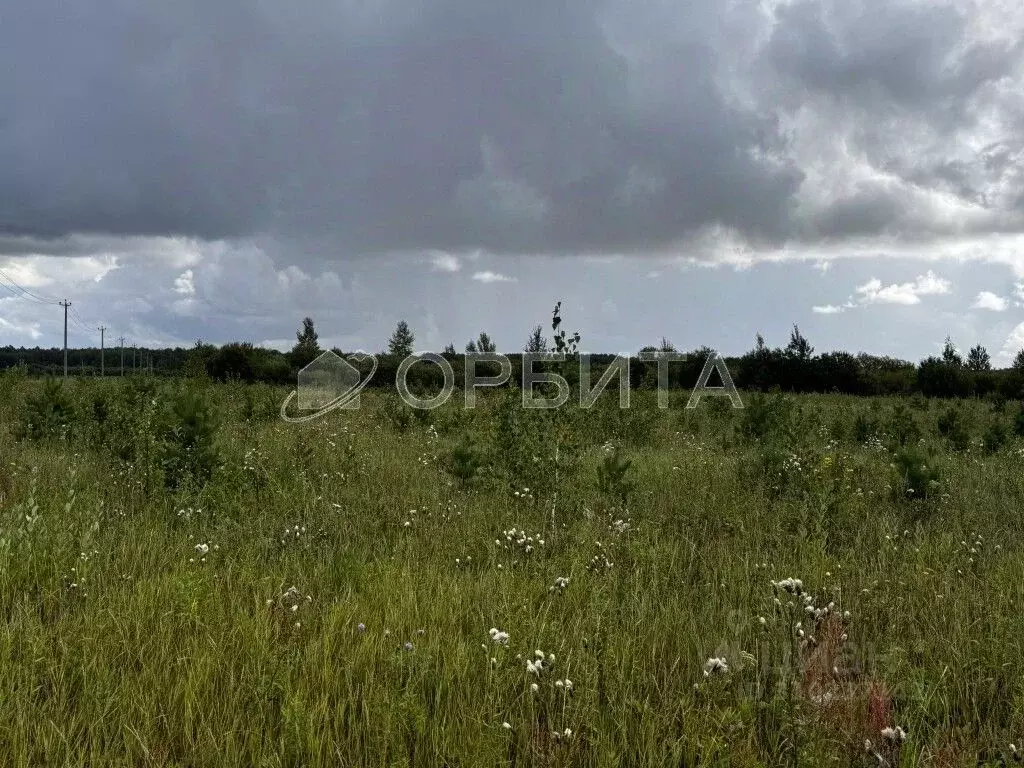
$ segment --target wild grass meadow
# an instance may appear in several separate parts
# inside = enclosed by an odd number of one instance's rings
[[[744,393],[742,411],[713,396],[688,411],[684,391],[659,410],[653,391],[635,391],[628,411],[608,392],[591,410],[525,411],[515,390],[487,391],[469,411],[458,396],[437,411],[413,411],[391,391],[363,393],[359,410],[338,410],[305,425],[285,424],[277,413],[286,388],[137,377],[43,382],[9,371],[0,378],[0,760],[7,766],[991,766],[1014,763],[1024,746],[1024,566],[1020,501],[1024,495],[1024,418],[1016,401]]]

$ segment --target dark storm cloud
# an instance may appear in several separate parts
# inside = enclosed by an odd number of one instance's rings
[[[601,26],[601,7],[591,1],[482,3],[477,0],[437,0],[375,4],[222,0],[168,4],[113,2],[70,4],[48,0],[12,0],[0,17],[0,197],[0,232],[47,238],[75,232],[220,238],[260,234],[328,233],[343,249],[362,252],[414,248],[486,248],[497,251],[546,251],[638,247],[663,243],[708,222],[725,222],[756,234],[777,235],[800,176],[795,167],[768,163],[756,155],[774,142],[771,123],[727,103],[715,82],[715,54],[694,48],[673,62],[680,69],[656,99],[637,100],[648,73],[612,48]],[[691,15],[706,27],[713,5],[678,10],[681,29]]]
[[[875,99],[905,108],[938,112],[957,109],[982,83],[1004,75],[1019,52],[1019,46],[990,47],[965,41],[968,25],[967,13],[949,4],[910,2],[837,2],[833,0],[801,0],[778,9],[775,31],[767,50],[779,72],[791,76],[810,89],[852,99]]]
[[[39,0],[7,0],[0,19],[0,235],[56,239],[72,233],[238,239],[266,235],[288,242],[326,242],[337,255],[433,249],[533,253],[658,250],[710,224],[734,229],[754,243],[900,230],[900,217],[914,207],[894,188],[830,196],[836,208],[800,221],[796,203],[815,153],[803,145],[843,130],[854,149],[917,189],[954,189],[965,199],[988,201],[1002,171],[933,149],[922,159],[893,140],[908,119],[937,135],[954,135],[976,124],[980,95],[1019,65],[1021,46],[973,41],[966,12],[934,3],[799,0],[766,16],[753,3],[706,0],[684,4],[581,1],[494,3],[477,0],[387,0],[381,3],[205,0],[161,5],[112,0],[86,4]],[[803,114],[803,133],[784,127],[795,114]]]
[[[842,159],[831,158],[834,187],[848,188],[851,170],[875,177],[867,190],[854,183],[856,191],[830,195],[829,210],[815,213],[800,233],[827,237],[894,233],[913,238],[963,231],[1024,231],[1017,200],[1024,187],[1019,171],[1023,130],[1020,94],[1024,41],[1012,32],[1000,39],[987,34],[1010,21],[1020,27],[1021,9],[1000,17],[998,4],[906,1],[876,2],[828,0],[799,0],[777,8],[771,36],[763,51],[767,65],[758,80],[784,112],[804,115],[803,137],[814,136]],[[955,197],[959,212],[938,195]],[[815,162],[813,153],[804,153],[800,163]],[[973,207],[970,218],[959,217]]]

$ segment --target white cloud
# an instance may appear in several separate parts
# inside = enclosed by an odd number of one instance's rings
[[[174,282],[174,291],[179,294],[190,296],[194,295],[196,291],[195,288],[194,275],[192,270],[188,269],[177,277]]]
[[[989,291],[981,291],[977,296],[975,303],[973,304],[973,308],[984,309],[999,312],[1005,311],[1008,306],[1007,300]]]
[[[505,282],[515,282],[516,279],[505,275],[488,270],[488,271],[475,272],[471,279],[484,283]]]
[[[819,314],[838,314],[844,312],[848,309],[856,307],[856,303],[851,300],[848,300],[841,305],[834,305],[830,304],[824,305],[816,305],[812,307],[812,311]]]
[[[930,269],[925,275],[920,276],[913,282],[884,286],[878,278],[873,278],[866,283],[856,288],[860,302],[865,304],[884,303],[907,305],[914,305],[919,304],[923,295],[930,295],[949,294],[951,287],[950,281],[936,276]]]
[[[431,263],[434,270],[444,272],[453,273],[458,272],[461,268],[461,263],[458,257],[442,252],[434,252],[431,257]]]
[[[994,356],[994,364],[1001,366],[1009,366],[1018,352],[1024,348],[1024,323],[1019,323],[1010,333],[1006,339],[999,353]]]
[[[1019,307],[1024,305],[1024,281],[1019,281],[1021,282],[1016,283],[1014,289],[1015,305]]]
[[[4,329],[18,335],[26,335],[33,340],[39,339],[42,335],[39,329],[39,323],[23,324],[12,323],[0,316],[0,329]]]

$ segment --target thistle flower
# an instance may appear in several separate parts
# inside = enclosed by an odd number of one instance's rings
[[[897,725],[896,727],[886,727],[881,730],[881,735],[889,741],[897,742],[895,741],[901,742],[905,740],[907,735],[906,731]]]
[[[567,587],[569,582],[569,578],[560,576],[555,579],[553,586],[549,587],[549,592],[554,592],[555,590],[562,591]]]
[[[723,674],[728,673],[729,670],[726,658],[712,657],[705,662],[703,669],[705,677],[709,677],[713,674]]]
[[[803,582],[799,579],[791,578],[787,578],[776,582],[771,582],[772,586],[778,589],[781,589],[793,595],[800,595],[803,591]]]
[[[507,646],[509,641],[509,634],[494,627],[489,630],[489,634],[492,640],[495,644],[499,644]]]

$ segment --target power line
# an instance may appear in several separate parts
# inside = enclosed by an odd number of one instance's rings
[[[18,292],[16,290],[2,281],[0,281],[0,287],[2,287],[15,297],[18,298],[29,298]]]
[[[0,271],[0,276],[6,279],[7,283],[0,279],[0,284],[17,297],[26,299],[35,303],[50,305],[60,303],[56,301],[49,301],[42,298],[12,280]]]
[[[22,286],[5,271],[0,268],[0,276],[28,297],[39,302],[47,304],[56,304],[60,302],[55,297],[47,298],[36,293],[29,289]]]
[[[78,316],[75,315],[72,310],[72,314],[71,318],[73,323],[88,334],[90,335],[99,327],[88,324]]]

